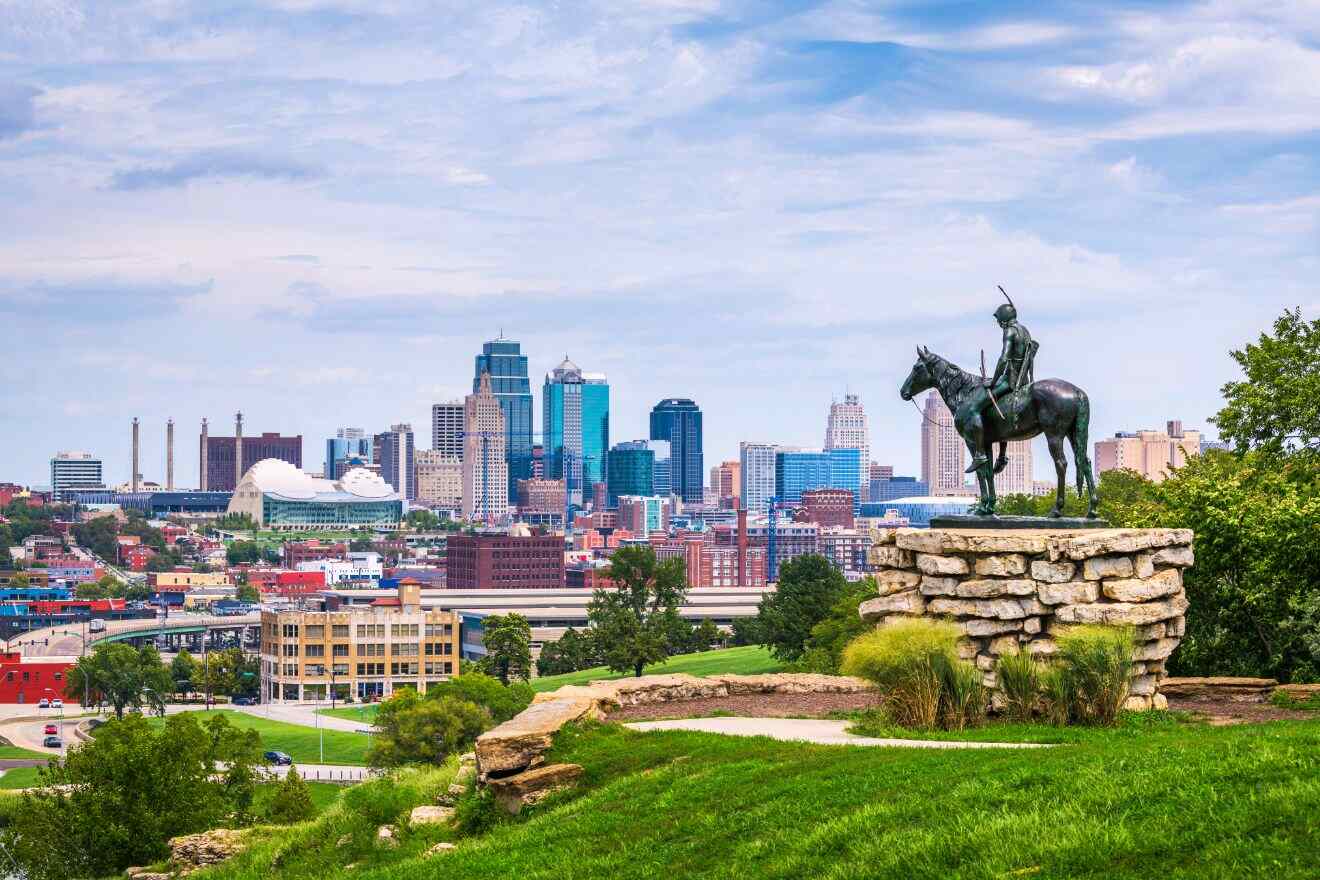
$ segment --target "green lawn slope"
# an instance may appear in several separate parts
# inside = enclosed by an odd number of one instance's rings
[[[696,676],[703,676],[723,673],[742,674],[755,674],[779,671],[783,665],[771,656],[766,648],[759,646],[743,646],[675,656],[662,663],[646,667],[643,674],[684,673]],[[621,678],[631,674],[614,672],[604,667],[596,667],[589,669],[560,675],[540,677],[532,680],[531,684],[537,691],[549,691],[568,684],[584,684],[593,680]]]
[[[363,765],[369,738],[366,734],[302,726],[229,710],[214,710],[210,713],[197,712],[198,720],[204,722],[207,714],[222,714],[236,727],[256,730],[261,737],[263,750],[278,750],[288,753],[297,764],[319,763],[343,765]],[[324,759],[322,759],[321,739],[324,735]],[[156,724],[163,723],[157,718],[151,721]]]

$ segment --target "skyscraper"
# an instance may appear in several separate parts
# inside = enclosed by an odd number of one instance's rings
[[[654,492],[654,451],[647,447],[647,441],[620,442],[610,449],[608,461],[608,507],[617,508],[619,496],[652,496]]]
[[[585,489],[605,480],[607,452],[609,448],[609,386],[604,373],[585,373],[566,357],[560,365],[546,375],[543,390],[543,438],[545,449],[545,478],[565,480],[570,503],[581,506]]]
[[[657,496],[669,498],[672,494],[672,454],[670,441],[665,440],[646,440],[646,447],[652,451],[654,457],[653,474],[653,493]]]
[[[741,489],[740,468],[740,461],[725,461],[710,470],[710,486],[715,496],[723,507],[737,509]]]
[[[449,458],[461,461],[463,449],[463,435],[465,428],[465,411],[464,402],[460,400],[432,404],[432,434],[431,449]]]
[[[764,514],[767,510],[771,499],[775,494],[776,456],[777,447],[773,444],[747,442],[740,442],[740,496],[743,507],[752,515]]]
[[[51,485],[52,493],[57,500],[62,500],[65,492],[81,489],[104,489],[102,461],[86,452],[74,452],[58,452],[50,461]]]
[[[927,396],[920,428],[921,434],[922,466],[921,478],[928,486],[931,495],[952,495],[969,494],[964,487],[966,460],[966,447],[954,424],[953,415],[937,393],[932,392]]]
[[[783,449],[776,452],[775,495],[783,502],[798,503],[803,493],[815,489],[836,489],[850,491],[854,506],[859,505],[860,487],[859,481],[860,467],[860,450],[853,448],[838,448],[830,450],[801,450]]]
[[[650,415],[650,438],[654,440],[668,440],[671,446],[671,491],[686,503],[700,504],[704,497],[703,427],[701,411],[693,400],[681,398],[667,398],[654,406]]]
[[[860,449],[860,460],[858,481],[863,497],[859,500],[866,501],[869,488],[869,471],[870,455],[868,421],[865,411],[856,394],[846,394],[843,403],[831,402],[825,436],[824,449],[828,451],[834,449]]]
[[[257,436],[244,436],[241,414],[236,414],[234,437],[215,436],[209,433],[204,420],[203,431],[199,439],[199,467],[202,491],[233,491],[243,473],[255,463],[266,458],[276,458],[302,469],[302,435],[284,436],[277,433],[265,432]]]
[[[489,374],[491,389],[502,409],[506,435],[505,446],[507,478],[506,498],[516,497],[517,480],[532,478],[532,443],[533,427],[532,406],[527,357],[522,355],[519,342],[501,336],[483,344],[482,353],[475,357],[473,393],[478,393],[482,374]]]
[[[484,372],[479,379],[477,391],[465,399],[465,427],[462,471],[463,477],[462,492],[463,514],[468,519],[490,523],[504,520],[509,512],[506,444],[507,434],[502,405],[492,391],[492,378]]]
[[[993,477],[997,495],[1023,494],[1028,495],[1033,494],[1033,463],[1032,442],[1027,439],[1008,443],[1006,452],[1007,462],[1005,469]]]
[[[389,431],[376,435],[375,439],[379,441],[380,454],[381,476],[397,492],[405,498],[411,501],[416,499],[414,434],[411,424],[401,423],[390,426]]]
[[[462,462],[460,457],[433,450],[416,450],[415,455],[415,477],[417,501],[423,504],[455,510],[462,509]]]
[[[328,438],[326,442],[326,456],[324,470],[325,479],[338,480],[346,470],[345,466],[348,461],[357,458],[366,463],[373,463],[372,452],[373,442],[363,429],[347,427],[338,429],[334,438]]]

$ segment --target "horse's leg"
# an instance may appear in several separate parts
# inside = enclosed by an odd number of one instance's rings
[[[995,463],[993,472],[996,474],[1000,473],[1006,466],[1007,462],[1007,441],[1000,441],[998,448],[998,455]]]
[[[1077,488],[1080,496],[1084,482],[1088,496],[1087,518],[1096,518],[1099,496],[1096,487],[1092,464],[1087,454],[1089,426],[1089,398],[1083,396],[1069,436],[1074,453],[1074,459],[1077,472]]]
[[[1065,486],[1067,462],[1064,451],[1064,439],[1062,435],[1047,432],[1046,438],[1050,453],[1055,465],[1057,480],[1056,503],[1048,516],[1055,517],[1061,517],[1065,502]]]
[[[985,488],[986,506],[986,515],[994,515],[997,504],[997,499],[993,473],[989,454],[992,450],[987,446],[986,453],[986,459],[980,470]]]

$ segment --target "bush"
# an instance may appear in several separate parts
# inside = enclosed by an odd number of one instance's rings
[[[496,678],[480,672],[473,671],[463,673],[443,683],[428,686],[426,700],[446,699],[451,698],[471,702],[488,710],[494,723],[499,724],[518,714],[530,705],[535,693],[532,687],[524,682],[514,682],[506,686]]]
[[[885,693],[886,705],[895,722],[909,727],[930,728],[938,722],[946,670],[957,662],[955,646],[962,633],[956,625],[948,622],[916,618],[884,626],[854,639],[843,652],[841,672],[858,676],[873,682]]]
[[[1133,665],[1134,633],[1131,627],[1116,627],[1097,625],[1073,626],[1055,633],[1058,654],[1061,696],[1067,699],[1070,719],[1079,723],[1110,726],[1114,724],[1128,694],[1129,680]]]
[[[1011,721],[1026,722],[1031,720],[1042,697],[1044,669],[1043,665],[1024,652],[1001,655],[996,663],[996,672],[999,688],[1005,704],[1004,713]]]
[[[311,798],[310,789],[295,768],[291,767],[287,775],[277,788],[274,795],[264,812],[264,817],[267,822],[274,824],[291,824],[312,818],[316,813],[316,809]]]
[[[413,763],[439,763],[449,755],[463,751],[469,747],[482,732],[493,725],[489,710],[470,701],[447,696],[422,701],[411,688],[399,691],[382,703],[376,717],[375,725],[377,732],[367,756],[367,763],[374,767],[395,767]]]

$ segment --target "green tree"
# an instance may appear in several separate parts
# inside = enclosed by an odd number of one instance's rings
[[[433,531],[438,529],[440,525],[440,517],[432,511],[422,508],[409,511],[406,518],[407,525],[414,530],[423,531]]]
[[[440,763],[449,755],[467,749],[483,731],[492,726],[491,714],[486,710],[469,701],[448,697],[424,701],[409,687],[396,692],[381,704],[375,720],[376,733],[367,756],[368,763],[374,767],[392,767],[415,763]]]
[[[515,612],[504,615],[488,615],[482,620],[483,642],[486,652],[484,663],[488,670],[507,685],[511,679],[529,680],[531,674],[530,625],[525,617]]]
[[[496,678],[478,671],[468,671],[441,683],[429,685],[425,696],[426,700],[455,699],[473,703],[487,710],[496,724],[506,721],[525,709],[531,704],[535,691],[528,683],[516,681],[506,686]]]
[[[658,562],[653,549],[648,546],[622,547],[613,554],[607,575],[617,587],[612,590],[596,589],[588,606],[588,617],[593,627],[593,636],[603,661],[610,669],[621,672],[631,671],[639,677],[645,665],[662,661],[670,655],[668,636],[672,631],[686,593],[686,575],[683,559],[673,558]]]
[[[112,562],[116,560],[118,527],[113,516],[99,516],[73,527],[74,538],[79,545],[88,549],[103,559]]]
[[[537,670],[539,675],[553,675],[576,671],[598,665],[594,637],[590,630],[580,632],[570,626],[557,640],[544,644],[537,660]]]
[[[117,717],[122,719],[126,707],[138,708],[146,705],[163,712],[165,696],[174,692],[174,685],[169,668],[165,666],[155,648],[150,646],[137,649],[123,643],[97,643],[91,653],[80,658],[67,674],[65,695],[72,699],[82,699],[85,693],[99,696],[111,704]]]
[[[237,540],[229,543],[226,549],[226,558],[229,564],[234,565],[245,563],[253,563],[260,562],[263,558],[261,545],[256,542]]]
[[[804,671],[831,674],[838,674],[843,649],[856,637],[872,629],[872,625],[864,622],[858,612],[858,605],[877,594],[877,586],[872,579],[866,578],[854,583],[849,583],[839,597],[830,607],[826,616],[812,626],[802,654],[796,665]]]
[[[1222,388],[1225,405],[1211,421],[1218,426],[1221,437],[1241,451],[1252,449],[1279,452],[1294,450],[1320,451],[1320,320],[1304,321],[1300,308],[1285,311],[1273,324],[1273,334],[1261,333],[1257,341],[1229,354],[1245,373],[1243,379],[1226,383]]]
[[[252,584],[245,582],[239,585],[236,592],[236,599],[250,604],[256,604],[261,602],[259,590]]]
[[[813,627],[827,616],[831,608],[847,590],[847,583],[842,574],[825,557],[815,554],[806,554],[789,560],[780,566],[777,590],[763,597],[758,610],[758,622],[762,641],[779,660],[794,661],[800,658],[805,650]]]
[[[174,692],[178,694],[196,692],[202,677],[200,665],[194,657],[186,649],[180,651],[170,663],[170,676],[174,683]]]
[[[278,786],[264,812],[265,821],[274,824],[292,824],[312,818],[316,813],[309,787],[294,767],[290,767],[288,773]]]
[[[719,646],[725,641],[725,635],[710,618],[704,618],[698,626],[693,630],[693,640],[696,651],[705,651]]]
[[[205,679],[212,694],[232,695],[252,692],[256,690],[260,667],[258,657],[250,657],[237,647],[208,652],[206,656]]]
[[[66,759],[55,759],[42,775],[43,788],[23,794],[12,820],[14,853],[29,880],[68,880],[75,877],[104,877],[118,874],[128,866],[147,864],[167,856],[169,838],[212,828],[228,818],[243,822],[250,808],[255,764],[261,748],[256,733],[234,729],[222,716],[214,716],[203,726],[191,712],[168,717],[159,729],[137,715],[104,724],[91,741],[69,750]],[[217,762],[227,768],[217,775]]]

